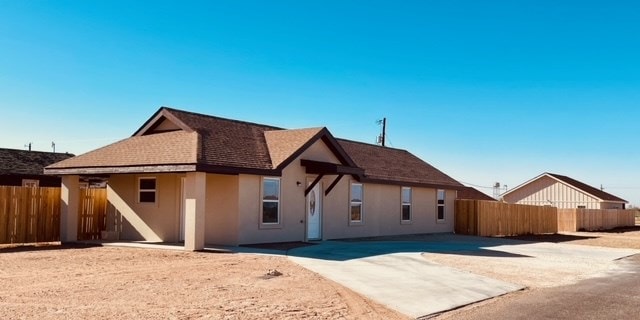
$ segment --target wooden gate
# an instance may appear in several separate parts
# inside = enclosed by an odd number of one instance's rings
[[[107,194],[105,189],[89,189],[80,189],[78,220],[78,240],[94,240],[101,239],[101,232],[106,229]]]

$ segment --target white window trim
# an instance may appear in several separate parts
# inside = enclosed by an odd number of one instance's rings
[[[39,187],[39,180],[35,179],[22,179],[22,187],[26,187],[37,188]]]
[[[436,194],[436,220],[439,224],[446,221],[446,190],[442,189],[437,189]],[[443,207],[443,217],[441,220],[438,216],[439,207]],[[442,191],[443,195],[443,204],[438,204],[440,191]]]
[[[401,187],[400,200],[400,218],[401,224],[411,224],[413,220],[413,208],[412,204],[413,200],[413,191],[411,187]],[[409,219],[405,220],[403,216],[403,210],[405,205],[409,205]],[[404,202],[404,192],[405,190],[409,190],[409,201],[408,203]]]
[[[355,182],[351,182],[349,187],[349,208],[348,213],[349,225],[363,225],[364,223],[364,196],[365,198],[364,184]],[[354,185],[359,185],[361,189],[362,197],[361,195],[361,199],[358,203],[358,201],[354,202],[353,199],[352,194],[352,190]],[[352,208],[354,204],[359,204],[360,206],[360,220],[352,220],[351,211]]]
[[[261,228],[280,228],[282,220],[281,213],[281,200],[282,186],[282,182],[280,177],[264,177],[261,179],[260,192],[260,207],[259,224]],[[263,206],[265,202],[278,203],[277,210],[277,222],[263,222],[263,214],[264,214],[263,210]],[[278,200],[274,200],[264,199],[264,183],[268,180],[273,180],[278,181]]]
[[[147,176],[145,177],[138,177],[137,180],[137,203],[139,204],[146,205],[150,205],[157,204],[158,202],[158,191],[157,193],[158,186],[158,182],[157,177]],[[152,202],[142,202],[140,198],[141,191],[142,192],[150,192],[153,191],[154,193],[154,201]],[[141,186],[141,180],[151,180],[152,178],[155,182],[155,188],[153,189],[142,189]]]

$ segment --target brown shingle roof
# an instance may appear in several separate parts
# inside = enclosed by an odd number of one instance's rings
[[[550,176],[559,180],[575,188],[592,195],[605,201],[625,202],[626,204],[627,201],[611,194],[581,182],[567,176],[557,174],[549,173],[545,173]]]
[[[197,132],[176,131],[141,136],[131,137],[75,157],[54,164],[46,168],[53,169],[87,167],[106,167],[129,166],[137,166],[163,164],[195,164],[197,159],[198,149],[198,136]]]
[[[390,148],[342,139],[337,139],[339,143],[346,152],[353,160],[357,166],[365,170],[365,180],[372,181],[383,181],[399,183],[426,185],[444,187],[453,187],[458,188],[463,186],[463,185],[434,167],[405,150]]]
[[[10,174],[33,175],[42,175],[44,167],[62,160],[73,157],[73,154],[63,153],[56,153],[36,151],[32,151],[12,149],[0,148],[0,174]]]
[[[221,118],[163,107],[154,114],[132,137],[74,158],[49,166],[50,172],[62,173],[54,169],[69,168],[132,166],[179,164],[194,164],[194,169],[210,172],[269,174],[278,174],[278,170],[303,149],[318,139],[322,139],[344,164],[352,167],[357,166],[364,169],[363,181],[441,187],[463,187],[458,182],[405,150],[381,147],[347,140],[335,139],[326,128],[318,128],[287,130],[271,126]],[[176,126],[157,126],[164,121],[172,121]],[[180,128],[183,130],[164,132],[160,128]],[[175,170],[194,170],[183,167]]]
[[[280,128],[264,125],[222,118],[178,110],[164,107],[166,110],[201,135],[202,146],[200,162],[208,165],[232,167],[255,169],[273,169],[265,138],[264,131],[280,130]]]
[[[463,188],[458,190],[457,197],[458,199],[473,200],[498,201],[497,200],[476,189],[472,187],[465,187]]]

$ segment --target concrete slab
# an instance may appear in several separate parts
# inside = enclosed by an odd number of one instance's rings
[[[429,262],[421,256],[420,251],[395,253],[378,255],[374,253],[380,250],[385,251],[395,245],[403,250],[409,250],[413,247],[420,247],[421,243],[345,243],[328,242],[315,246],[289,250],[289,258],[302,266],[374,300],[379,303],[412,317],[419,317],[444,311],[518,290],[524,287],[512,284]],[[337,259],[324,259],[332,250],[341,258]]]
[[[577,273],[584,273],[580,266],[589,265],[595,270],[611,270],[615,260],[639,253],[639,250],[605,248],[553,243],[533,243],[506,239],[463,236],[449,234],[426,237],[421,241],[324,241],[317,245],[289,250],[287,254],[291,260],[329,279],[337,282],[379,303],[412,317],[419,317],[445,311],[522,289],[523,285],[505,282],[431,262],[422,255],[443,253],[456,255],[481,257],[510,264],[515,263],[550,271],[576,269]]]

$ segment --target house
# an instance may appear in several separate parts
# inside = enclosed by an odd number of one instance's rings
[[[78,186],[79,175],[108,175],[107,198],[116,215],[115,229],[121,239],[172,242],[184,241],[185,250],[201,250],[205,243],[230,245],[330,239],[433,232],[453,232],[455,192],[463,185],[407,151],[335,138],[327,128],[288,129],[222,118],[162,107],[130,137],[115,143],[46,167],[45,173],[63,176],[62,241],[76,241]]]
[[[56,176],[45,175],[43,169],[48,165],[64,160],[73,156],[67,153],[58,153],[34,151],[0,148],[0,185],[5,186],[53,187],[59,187],[61,182],[61,178]]]
[[[465,187],[461,189],[459,189],[457,195],[457,199],[466,200],[474,200],[493,201],[497,201],[497,200],[482,192],[472,187]]]
[[[511,203],[535,205],[548,205],[563,209],[579,208],[594,209],[624,209],[627,201],[597,188],[593,187],[569,177],[557,174],[549,173],[544,173],[536,177],[503,194],[502,199],[506,202]]]

